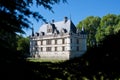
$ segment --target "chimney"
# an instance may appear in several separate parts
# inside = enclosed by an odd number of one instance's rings
[[[56,20],[52,19],[52,23],[56,22],[54,21]]]
[[[64,19],[65,24],[66,23],[68,19],[69,18],[65,16]]]

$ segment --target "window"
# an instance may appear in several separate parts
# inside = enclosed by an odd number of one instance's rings
[[[47,33],[51,33],[52,31],[51,25],[50,27],[48,24],[47,29]]]
[[[55,47],[55,51],[57,51],[57,47]]]
[[[37,46],[37,41],[35,41],[35,46]]]
[[[35,47],[35,51],[38,51],[38,49],[39,48]]]
[[[65,46],[63,46],[62,49],[62,51],[65,51]]]
[[[72,43],[72,39],[70,39],[70,43]]]
[[[43,51],[43,47],[41,47],[40,50]]]
[[[54,36],[57,36],[57,33],[54,33]]]
[[[49,45],[51,44],[51,40],[46,40],[46,44]]]
[[[65,39],[62,39],[62,44],[66,43],[65,42]]]
[[[43,41],[41,41],[41,45],[43,45]]]
[[[62,37],[64,34],[63,32],[60,33]]]
[[[52,32],[52,29],[47,29],[47,31],[48,33]]]
[[[55,40],[55,44],[57,44],[57,40]]]
[[[76,39],[76,43],[79,44],[79,39]]]
[[[51,51],[51,47],[47,47],[46,50],[47,51]]]
[[[79,46],[77,46],[77,51],[79,51]]]

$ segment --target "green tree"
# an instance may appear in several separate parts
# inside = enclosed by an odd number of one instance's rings
[[[80,24],[77,25],[77,28],[82,29],[80,28],[84,27],[85,31],[87,34],[88,38],[87,39],[87,43],[88,47],[93,47],[91,46],[96,45],[96,40],[95,36],[97,29],[100,25],[100,22],[101,18],[99,17],[90,16],[88,17],[82,21],[78,23]]]
[[[118,33],[120,30],[120,22],[115,26],[114,33]]]
[[[104,31],[104,29],[102,29],[99,27],[98,26],[97,31],[95,35],[97,43],[97,44],[102,40],[104,39],[104,34],[105,36]]]
[[[38,20],[42,19],[45,23],[46,21],[43,17],[39,12],[32,11],[30,8],[34,5],[37,7],[39,6],[43,6],[44,8],[49,10],[53,12],[52,8],[52,4],[53,5],[57,3],[59,3],[62,1],[60,0],[0,0],[0,40],[1,44],[0,42],[1,47],[10,48],[14,48],[13,50],[17,49],[16,48],[16,33],[26,33],[22,30],[25,28],[30,28],[32,25],[32,21],[31,23],[29,19],[31,18],[31,17],[37,20]],[[66,2],[66,0],[61,0],[64,2]]]
[[[119,20],[117,24],[116,24],[114,28],[114,32],[115,34],[119,32],[120,30],[120,15],[118,15],[117,18]]]
[[[102,17],[101,19],[100,26],[99,28],[97,28],[97,32],[95,36],[96,36],[96,39],[98,43],[105,38],[105,36],[107,36],[107,35],[111,35],[115,33],[115,31],[119,30],[119,26],[118,25],[120,21],[120,18],[119,15],[118,16],[114,14],[108,14]],[[118,26],[118,27],[117,26]],[[118,29],[117,29],[118,28]]]
[[[29,39],[28,37],[18,36],[17,45],[17,52],[18,50],[21,54],[22,52],[22,55],[27,56],[25,57],[29,56],[29,49],[30,45],[28,44],[30,44]]]

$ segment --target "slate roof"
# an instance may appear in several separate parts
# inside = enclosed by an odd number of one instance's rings
[[[44,32],[44,34],[48,34],[47,31],[48,26],[52,27],[52,33],[56,32],[60,33],[62,29],[64,32],[70,33],[71,32],[76,33],[76,29],[77,30],[75,26],[71,20],[66,20],[68,21],[62,20],[64,21],[60,21],[51,23],[43,24],[40,28],[38,32],[39,33]]]

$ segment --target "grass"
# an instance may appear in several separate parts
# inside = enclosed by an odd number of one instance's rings
[[[65,60],[52,59],[47,59],[35,58],[27,58],[28,61],[35,62],[52,62],[53,63],[64,62]]]

